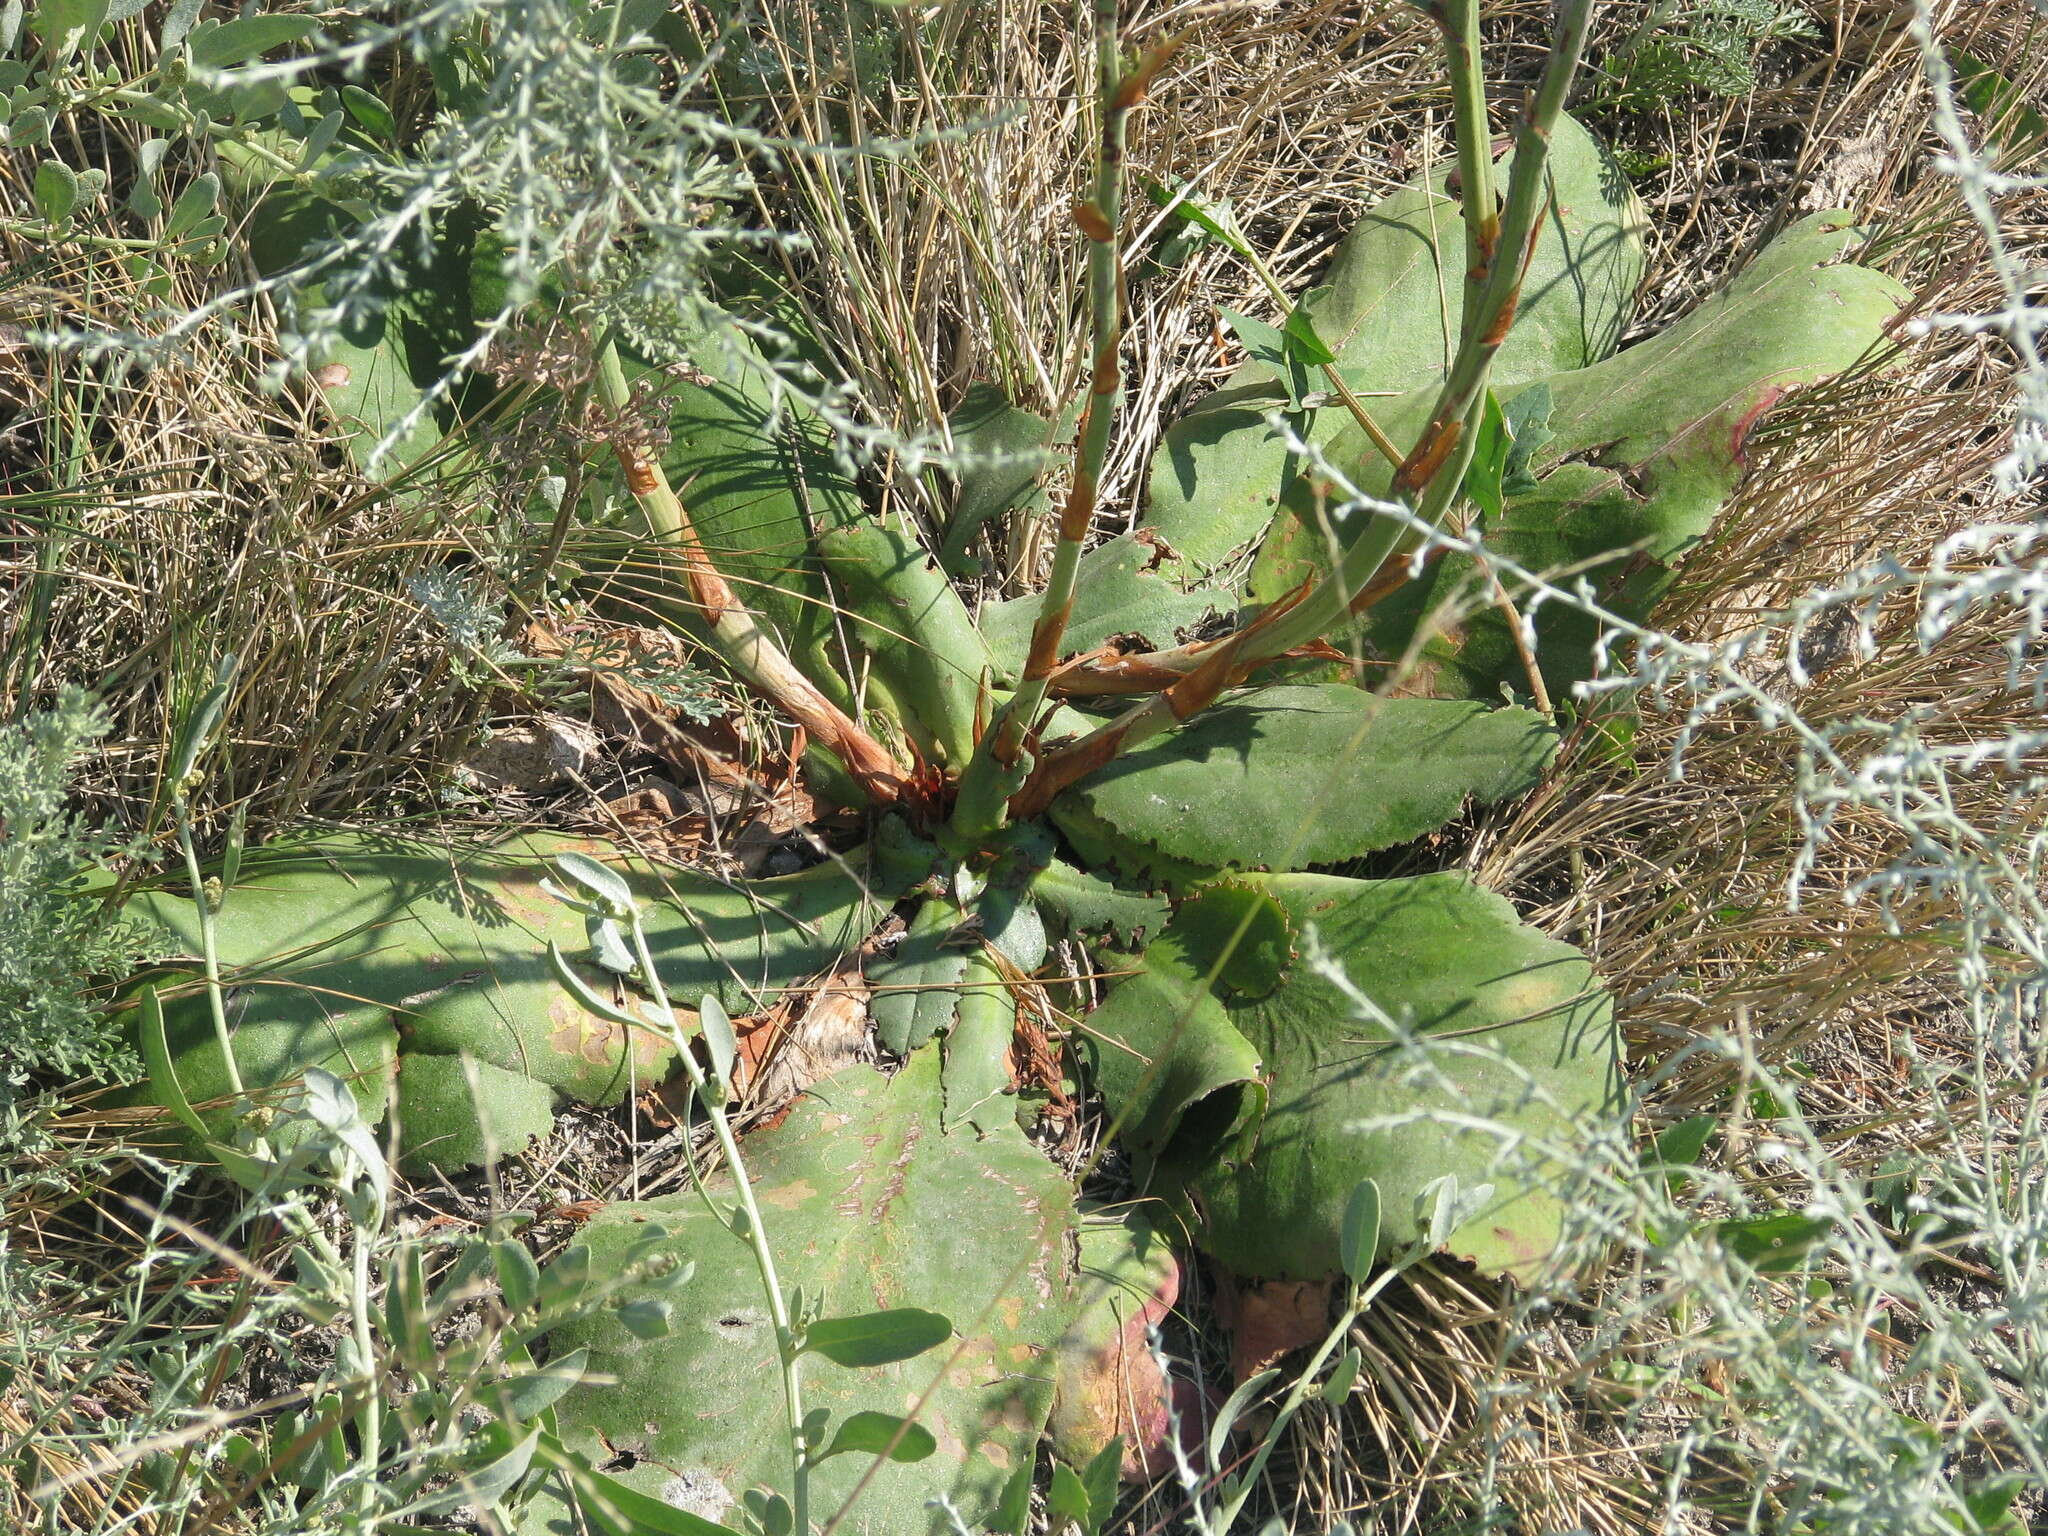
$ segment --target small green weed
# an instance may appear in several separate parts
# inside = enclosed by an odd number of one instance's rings
[[[116,1028],[90,996],[90,981],[127,974],[138,955],[141,932],[93,900],[89,887],[112,856],[130,850],[118,833],[96,826],[69,807],[72,763],[108,729],[105,711],[82,690],[64,690],[48,710],[32,712],[0,729],[0,1096],[18,1088],[32,1074],[120,1079],[132,1075],[138,1064]]]
[[[1604,67],[1610,84],[1600,103],[1625,112],[1663,111],[1690,92],[1704,92],[1725,97],[1740,97],[1757,87],[1759,54],[1772,43],[1820,37],[1820,29],[1798,0],[1662,0],[1607,58]]]

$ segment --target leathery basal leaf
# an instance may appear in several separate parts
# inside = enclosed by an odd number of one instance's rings
[[[1143,532],[1116,536],[1081,556],[1072,610],[1064,634],[1064,650],[1069,654],[1091,650],[1125,636],[1140,649],[1168,649],[1192,633],[1211,615],[1235,611],[1235,595],[1214,587],[1185,591],[1179,583],[1186,567],[1164,543]],[[1041,594],[983,603],[975,619],[998,665],[998,681],[1013,686],[1026,661],[1031,631],[1041,608]]]
[[[1352,389],[1370,397],[1434,387],[1455,347],[1463,302],[1464,229],[1458,201],[1446,189],[1447,161],[1371,208],[1338,249],[1322,285],[1299,305],[1337,355],[1339,369]],[[1618,166],[1584,129],[1567,117],[1559,123],[1547,164],[1557,197],[1537,241],[1516,322],[1493,364],[1496,388],[1596,361],[1614,350],[1642,273],[1643,213]],[[1252,361],[1168,431],[1150,467],[1146,521],[1198,568],[1214,568],[1265,531],[1299,466],[1263,417],[1284,398],[1272,368]],[[1354,422],[1340,404],[1328,403],[1295,418],[1306,439],[1324,447]],[[1376,415],[1384,401],[1366,400]]]
[[[532,1078],[460,1056],[406,1055],[401,1058],[399,1070],[399,1121],[401,1154],[408,1163],[452,1171],[485,1166],[496,1158],[523,1152],[534,1140],[546,1136],[553,1127],[553,1091]]]
[[[1208,1156],[1227,1156],[1251,1138],[1267,1102],[1258,1052],[1232,1021],[1180,944],[1168,937],[1148,948],[1134,972],[1116,984],[1100,1007],[1090,1014],[1078,1036],[1089,1076],[1113,1113],[1116,1141],[1146,1165],[1159,1158],[1175,1164]]]
[[[934,1036],[951,1028],[961,1002],[958,987],[972,952],[973,940],[963,933],[960,913],[946,902],[935,900],[922,904],[894,953],[871,962],[866,973],[874,994],[871,1008],[880,1044],[894,1054],[908,1055]]]
[[[1464,1188],[1492,1185],[1489,1200],[1451,1234],[1446,1250],[1488,1271],[1527,1274],[1540,1267],[1555,1246],[1560,1210],[1544,1183],[1549,1159],[1541,1144],[1574,1140],[1583,1121],[1619,1112],[1619,1053],[1611,1006],[1581,952],[1521,924],[1509,903],[1454,873],[1375,882],[1316,875],[1243,876],[1242,882],[1267,891],[1380,1014],[1439,1044],[1418,1061],[1403,1054],[1386,1024],[1353,1001],[1321,967],[1297,962],[1272,994],[1222,1005],[1227,1019],[1262,1057],[1272,1094],[1249,1158],[1231,1161],[1196,1152],[1185,1133],[1176,1146],[1205,1219],[1204,1246],[1239,1275],[1320,1280],[1343,1273],[1342,1225],[1348,1199],[1361,1178],[1375,1180],[1382,1200],[1378,1247],[1381,1258],[1416,1239],[1415,1199],[1432,1180],[1454,1173]]]
[[[784,1282],[820,1299],[828,1311],[921,1307],[953,1319],[955,1344],[897,1364],[857,1371],[806,1359],[805,1400],[840,1422],[857,1412],[903,1413],[935,1379],[938,1386],[917,1420],[937,1438],[937,1453],[912,1466],[881,1469],[849,1516],[847,1529],[913,1533],[946,1528],[926,1501],[944,1494],[971,1523],[989,1518],[1013,1469],[1028,1462],[1050,1406],[1052,1356],[1071,1304],[1066,1254],[1075,1216],[1070,1186],[1013,1125],[982,1137],[943,1135],[937,1053],[920,1052],[890,1079],[861,1066],[818,1085],[781,1124],[748,1137],[747,1160]],[[556,1407],[563,1438],[571,1447],[638,1458],[623,1480],[646,1491],[688,1485],[714,1518],[748,1486],[785,1487],[789,1464],[776,1353],[752,1252],[690,1193],[608,1207],[584,1231],[600,1274],[653,1222],[669,1229],[674,1250],[698,1265],[672,1337],[643,1344],[603,1313],[556,1332],[556,1348],[589,1347],[591,1372],[617,1378],[616,1386],[573,1388]],[[842,1456],[820,1466],[813,1482],[814,1507],[835,1510],[867,1468],[864,1458]]]
[[[315,1064],[352,1080],[367,1116],[383,1114],[393,1051],[473,1059],[595,1105],[617,1103],[633,1080],[658,1081],[674,1058],[664,1038],[587,1012],[562,986],[547,958],[549,941],[578,956],[588,944],[583,915],[540,890],[550,857],[568,848],[604,854],[603,844],[538,836],[491,848],[459,848],[396,838],[339,836],[285,841],[250,850],[216,920],[216,940],[229,983],[229,1020],[244,1081],[253,1088],[286,1081]],[[835,962],[865,936],[888,897],[878,872],[830,865],[738,889],[680,870],[626,864],[661,973],[685,1007],[709,991],[735,1012],[751,1012]],[[195,1102],[226,1093],[226,1077],[202,995],[188,985],[179,997],[166,996],[165,1028],[180,1080]],[[168,948],[192,955],[199,945],[193,904],[179,893],[149,892],[132,899],[127,911],[166,930]],[[584,982],[609,994],[618,978],[579,960]],[[622,1006],[646,1007],[634,989],[617,993]]]
[[[982,955],[971,956],[962,978],[957,1019],[944,1045],[944,1129],[951,1133],[965,1124],[985,1133],[1015,1121],[1015,1101],[1010,1091],[1012,1084],[1011,1046],[1016,1024],[1016,1000],[997,968]]]
[[[1505,515],[1486,530],[1488,545],[1531,571],[1583,574],[1602,607],[1642,621],[1670,584],[1681,558],[1703,538],[1743,477],[1748,436],[1786,390],[1841,372],[1864,357],[1911,295],[1889,275],[1836,261],[1866,234],[1840,213],[1821,213],[1787,230],[1716,296],[1661,334],[1600,363],[1501,393],[1510,415],[1535,390],[1549,393],[1549,408],[1534,425],[1547,434],[1527,466],[1540,483],[1508,497]],[[1400,655],[1423,616],[1462,591],[1473,597],[1462,620],[1426,642],[1413,688],[1443,696],[1497,697],[1502,684],[1526,687],[1524,668],[1503,616],[1486,601],[1472,560],[1453,554],[1369,612],[1364,633],[1381,656]],[[1552,601],[1535,610],[1537,653],[1547,684],[1557,697],[1592,675],[1600,623],[1572,605]],[[1302,574],[1262,555],[1252,591],[1269,596]],[[1386,479],[1375,466],[1360,488],[1376,492]]]
[[[1340,685],[1271,687],[1210,708],[1183,727],[1119,758],[1054,802],[1053,821],[1133,875],[1173,874],[1174,866],[1297,869],[1336,862],[1417,838],[1454,817],[1468,798],[1495,801],[1533,786],[1555,748],[1554,732],[1533,712],[1464,702],[1383,699]]]
[[[1045,497],[1038,480],[1051,457],[1050,447],[1058,433],[1052,423],[1012,404],[1000,388],[984,381],[971,385],[948,421],[955,449],[974,460],[958,471],[958,491],[939,552],[940,563],[950,576],[979,575],[980,563],[968,554],[982,525],[1020,513],[1032,514],[1043,508]]]
[[[1077,1313],[1060,1344],[1055,1398],[1048,1434],[1055,1455],[1073,1466],[1088,1466],[1107,1448],[1121,1440],[1121,1472],[1132,1480],[1163,1474],[1169,1468],[1169,1385],[1151,1351],[1146,1330],[1162,1323],[1179,1297],[1181,1264],[1143,1206],[1085,1212],[1080,1231]]]

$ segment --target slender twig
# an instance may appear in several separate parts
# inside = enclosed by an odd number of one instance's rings
[[[666,1036],[678,1054],[695,1093],[712,1124],[735,1189],[746,1226],[745,1236],[754,1256],[774,1326],[786,1404],[792,1464],[791,1505],[794,1531],[807,1536],[811,1529],[809,1518],[809,1472],[812,1447],[806,1444],[801,1376],[801,1350],[758,1204],[725,1107],[729,1084],[712,1082],[702,1068],[669,1003],[637,909],[628,907],[624,915],[628,917],[636,962]]]
[[[635,445],[621,439],[613,444],[629,488],[653,532],[680,553],[689,595],[721,656],[770,702],[779,707],[838,758],[877,806],[894,805],[904,793],[906,773],[886,749],[834,704],[797,667],[759,618],[736,597],[697,537],[686,509],[669,485],[659,463]],[[630,409],[632,398],[615,343],[606,342],[599,355],[598,393],[605,408],[618,414]]]
[[[1080,560],[1097,511],[1100,480],[1122,381],[1120,357],[1124,304],[1120,241],[1126,122],[1178,44],[1173,39],[1149,51],[1135,68],[1125,73],[1118,40],[1117,0],[1093,0],[1094,34],[1100,118],[1094,184],[1090,198],[1075,205],[1072,216],[1089,243],[1088,294],[1092,344],[1088,392],[1078,429],[1074,471],[1061,512],[1051,571],[1039,604],[1019,688],[993,724],[964,780],[954,826],[967,833],[992,829],[1002,819],[1005,774],[1015,767],[1061,660],[1062,644],[1073,606]]]

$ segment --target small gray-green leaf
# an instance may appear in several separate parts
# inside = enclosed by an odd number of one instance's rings
[[[503,1383],[503,1403],[515,1420],[529,1419],[547,1410],[569,1389],[581,1380],[588,1362],[589,1350],[578,1348],[549,1362],[544,1368],[514,1377]]]
[[[524,1243],[514,1238],[505,1238],[493,1245],[492,1256],[502,1295],[508,1311],[516,1314],[532,1304],[539,1294],[541,1272],[535,1259]]]
[[[47,109],[41,106],[30,106],[16,113],[7,125],[7,143],[14,147],[38,146],[49,141],[50,119]]]
[[[58,161],[43,161],[36,170],[33,187],[34,198],[39,215],[49,226],[61,226],[68,220],[77,202],[79,187],[78,177],[69,167]]]
[[[1210,1430],[1207,1448],[1211,1467],[1225,1466],[1225,1453],[1230,1435],[1238,1420],[1246,1410],[1280,1374],[1278,1367],[1268,1367],[1248,1378],[1235,1389],[1218,1412]]]
[[[616,1309],[619,1322],[633,1336],[644,1341],[665,1338],[672,1330],[674,1309],[670,1302],[662,1298],[643,1298],[624,1303]]]
[[[763,1494],[750,1490],[750,1496],[757,1501],[750,1505],[757,1519],[762,1536],[791,1536],[794,1525],[794,1515],[791,1505],[782,1495],[773,1493]]]
[[[260,57],[266,52],[301,40],[319,30],[318,18],[302,14],[271,13],[237,18],[190,37],[190,57],[193,63],[208,69],[225,69]]]
[[[191,232],[212,213],[219,197],[220,179],[215,173],[209,172],[196,178],[177,198],[166,221],[164,235],[167,240],[176,240]]]
[[[923,1460],[937,1450],[937,1441],[929,1431],[892,1414],[869,1410],[853,1413],[840,1424],[829,1447],[815,1459],[821,1461],[840,1454],[855,1452],[886,1456],[891,1462],[910,1463]]]
[[[648,1028],[648,1021],[634,1017],[598,995],[584,978],[577,972],[558,942],[550,940],[548,947],[549,959],[556,976],[586,1010],[612,1022],[636,1028]]]
[[[341,100],[349,115],[370,135],[384,142],[394,142],[397,137],[397,122],[389,107],[377,95],[350,84],[343,84],[340,89]]]
[[[720,1083],[730,1085],[738,1055],[737,1043],[731,1019],[715,995],[707,993],[699,998],[699,1024],[710,1056],[713,1073]]]
[[[843,1366],[864,1367],[884,1365],[915,1357],[945,1342],[952,1337],[952,1324],[944,1315],[916,1308],[900,1308],[848,1317],[821,1319],[807,1329],[802,1348]]]
[[[579,1299],[589,1284],[592,1271],[591,1249],[579,1243],[568,1248],[540,1273],[536,1290],[536,1304],[546,1315]]]
[[[1346,1274],[1355,1283],[1364,1283],[1375,1261],[1379,1238],[1381,1210],[1379,1185],[1370,1177],[1360,1179],[1351,1192],[1343,1218],[1341,1230],[1341,1257]]]
[[[166,13],[159,39],[159,51],[167,56],[182,44],[198,20],[202,0],[174,0]]]
[[[1353,1346],[1346,1350],[1319,1391],[1322,1400],[1333,1407],[1340,1404],[1347,1398],[1360,1373],[1362,1358],[1357,1348]]]
[[[616,919],[592,912],[586,914],[586,931],[591,943],[592,955],[598,965],[607,970],[622,975],[632,975],[637,969],[637,962]]]
[[[537,1429],[530,1432],[506,1452],[474,1470],[461,1473],[451,1487],[420,1499],[406,1506],[400,1513],[425,1514],[466,1505],[487,1509],[505,1497],[525,1476],[538,1446],[541,1432]]]
[[[333,144],[343,124],[344,115],[340,107],[329,111],[307,132],[297,164],[299,172],[310,171]]]
[[[622,876],[608,866],[586,855],[572,851],[563,851],[553,859],[554,867],[564,876],[595,896],[615,913],[622,915],[634,909],[634,898],[630,887]]]

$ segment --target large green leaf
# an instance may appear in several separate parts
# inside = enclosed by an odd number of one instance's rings
[[[1174,1142],[1176,1161],[1204,1217],[1203,1246],[1239,1275],[1299,1279],[1330,1278],[1342,1272],[1341,1228],[1347,1201],[1361,1177],[1376,1180],[1383,1200],[1382,1255],[1416,1239],[1415,1199],[1435,1178],[1455,1173],[1467,1190],[1491,1184],[1492,1196],[1451,1236],[1446,1249],[1488,1271],[1528,1273],[1554,1249],[1561,1211],[1545,1184],[1546,1143],[1570,1145],[1583,1119],[1617,1113],[1620,1061],[1610,1005],[1581,952],[1520,924],[1510,904],[1455,873],[1377,881],[1315,875],[1235,876],[1231,885],[1268,896],[1385,1017],[1456,1046],[1417,1065],[1393,1044],[1392,1031],[1353,1001],[1324,968],[1295,959],[1264,996],[1240,994],[1221,1003],[1227,1018],[1261,1058],[1271,1096],[1249,1156],[1235,1127],[1203,1137],[1201,1124],[1183,1125]],[[1488,1121],[1530,1141],[1506,1156],[1502,1139],[1474,1124]],[[1168,930],[1168,964],[1187,965],[1187,936]],[[1190,1035],[1188,1049],[1209,1048]]]
[[[772,623],[786,650],[844,705],[850,701],[845,657],[836,653],[831,591],[811,544],[814,534],[858,520],[861,507],[856,487],[832,460],[824,430],[789,401],[776,401],[766,361],[751,339],[732,324],[713,324],[691,352],[700,376],[675,384],[668,394],[670,438],[662,466],[690,514],[694,531],[740,599]]]
[[[915,540],[873,522],[821,532],[817,548],[835,582],[843,632],[871,661],[871,678],[884,682],[904,712],[900,721],[926,760],[959,771],[973,754],[977,714],[996,666],[962,600],[942,570]]]
[[[914,1465],[881,1468],[841,1529],[903,1535],[946,1528],[926,1501],[945,1495],[972,1524],[987,1519],[1013,1469],[1029,1463],[1051,1402],[1052,1351],[1070,1312],[1069,1244],[1075,1217],[1070,1185],[1012,1124],[981,1134],[942,1135],[938,1053],[919,1052],[891,1079],[858,1067],[816,1086],[781,1125],[750,1136],[745,1153],[784,1283],[822,1301],[827,1315],[916,1306],[953,1319],[955,1343],[899,1364],[854,1371],[812,1356],[804,1364],[806,1406],[827,1408],[835,1424],[858,1411],[904,1414],[937,1382],[917,1420],[939,1439],[938,1453]],[[650,1491],[670,1482],[694,1488],[707,1514],[716,1488],[732,1499],[763,1483],[787,1492],[788,1454],[776,1355],[752,1252],[691,1193],[608,1207],[585,1230],[599,1269],[658,1222],[674,1233],[675,1252],[697,1267],[674,1335],[654,1343],[634,1338],[609,1312],[552,1334],[557,1349],[589,1348],[592,1374],[616,1378],[618,1385],[574,1387],[556,1407],[564,1441],[609,1461],[624,1452],[637,1462],[627,1480]],[[835,1510],[870,1464],[866,1456],[830,1459],[813,1477],[820,1517]]]
[[[929,900],[919,907],[896,950],[867,964],[867,979],[874,992],[871,1008],[881,1046],[898,1055],[909,1055],[931,1038],[950,1029],[961,1005],[959,986],[978,943],[977,936],[967,931],[960,911],[944,900]]]
[[[1151,893],[1123,889],[1096,875],[1054,859],[1033,880],[1030,893],[1041,909],[1072,933],[1104,936],[1114,944],[1139,945],[1162,930],[1170,912],[1163,898]]]
[[[978,689],[990,665],[964,603],[914,538],[865,516],[858,485],[834,451],[831,430],[798,402],[774,392],[768,364],[751,338],[729,323],[713,322],[691,352],[702,376],[672,386],[669,397],[671,439],[663,467],[690,513],[694,530],[737,596],[765,620],[793,659],[826,694],[893,746],[906,736],[926,759],[958,767],[970,753]],[[701,629],[690,609],[677,607],[675,616],[686,628]],[[794,317],[777,315],[778,322],[795,328]]]
[[[404,1052],[452,1057],[460,1053],[591,1104],[617,1103],[633,1080],[658,1080],[674,1059],[665,1040],[589,1013],[560,985],[547,954],[550,940],[579,958],[590,948],[583,916],[540,891],[548,857],[565,849],[593,850],[589,841],[531,836],[490,850],[460,849],[395,838],[339,836],[270,845],[250,851],[216,921],[216,943],[230,982],[230,1021],[244,1078],[252,1087],[287,1080],[312,1063],[344,1074],[388,1067],[394,1019]],[[835,962],[864,938],[886,903],[882,870],[836,861],[799,874],[734,888],[696,874],[638,865],[629,870],[663,979],[684,1006],[711,992],[734,1013],[753,1011]],[[225,1091],[225,1075],[202,996],[190,988],[166,1005],[167,1034],[186,1092],[197,1099]],[[167,950],[197,953],[196,915],[189,899],[154,891],[134,898],[127,911],[166,930]],[[609,993],[617,979],[579,959],[575,962],[590,985]],[[381,1115],[385,1092],[380,1082],[365,1109]]]
[[[1039,483],[1055,433],[1053,423],[1011,404],[1001,389],[985,382],[972,385],[948,421],[955,449],[980,461],[960,471],[958,490],[939,553],[940,562],[950,576],[980,575],[978,564],[967,554],[981,528],[989,522],[1003,523],[1014,515],[1033,516],[1045,507],[1045,494]]]
[[[276,1089],[302,1078],[308,1067],[319,1067],[347,1081],[367,1121],[380,1121],[391,1104],[398,1036],[387,1009],[301,988],[236,988],[228,993],[226,1011],[237,1069],[245,1091]],[[164,1004],[164,1025],[170,1065],[177,1078],[177,1090],[196,1106],[230,1099],[234,1086],[202,995],[189,993]],[[151,1080],[110,1095],[106,1102],[117,1107],[147,1104],[169,1108],[174,1102],[171,1085]],[[230,1111],[226,1108],[200,1111],[212,1137],[230,1141],[233,1127]],[[171,1138],[190,1148],[194,1139],[174,1130]]]
[[[1119,1209],[1084,1209],[1079,1238],[1076,1317],[1059,1344],[1059,1367],[1048,1437],[1055,1455],[1074,1467],[1086,1466],[1118,1438],[1128,1447],[1121,1459],[1130,1473],[1163,1471],[1171,1432],[1169,1388],[1147,1338],[1147,1329],[1162,1323],[1179,1295],[1181,1275],[1177,1257],[1143,1205]]]
[[[1464,228],[1458,202],[1444,190],[1447,163],[1375,205],[1339,247],[1323,284],[1300,302],[1351,388],[1371,397],[1435,387],[1455,346],[1463,305]],[[1642,273],[1642,211],[1618,166],[1581,126],[1566,117],[1555,132],[1548,167],[1556,198],[1536,246],[1517,319],[1493,366],[1497,387],[1598,361],[1617,345]],[[1273,369],[1253,361],[1168,431],[1151,464],[1146,520],[1195,566],[1214,569],[1264,532],[1299,468],[1262,418],[1285,397]],[[1340,404],[1305,413],[1299,424],[1308,441],[1327,446],[1354,422]],[[1384,400],[1365,400],[1377,417]]]
[[[1188,869],[1256,868],[1297,869],[1337,862],[1417,838],[1455,816],[1467,799],[1498,800],[1534,785],[1555,747],[1554,735],[1538,716],[1520,709],[1488,709],[1478,703],[1382,699],[1339,684],[1272,687],[1205,710],[1185,726],[1121,757],[1054,803],[1053,820],[1078,844],[1101,854],[1129,874],[1183,877]]]
[[[398,1114],[401,1154],[408,1163],[448,1170],[482,1167],[502,1156],[518,1154],[551,1131],[553,1123],[552,1093],[547,1086],[524,1075],[458,1056],[407,1054],[400,1060]]]
[[[971,956],[961,979],[957,1018],[945,1041],[942,1080],[945,1108],[943,1129],[952,1134],[965,1124],[985,1132],[1016,1122],[1016,1100],[1012,1094],[1011,1047],[1016,1025],[1017,1001],[998,969],[982,954]]]
[[[1893,279],[1866,268],[1832,263],[1865,237],[1841,214],[1823,213],[1805,220],[1774,241],[1727,289],[1663,333],[1592,367],[1540,381],[1552,404],[1543,424],[1553,435],[1536,450],[1532,466],[1541,484],[1510,499],[1505,520],[1488,531],[1488,544],[1532,571],[1584,574],[1602,606],[1640,622],[1670,584],[1680,560],[1703,538],[1743,476],[1745,439],[1753,426],[1786,390],[1848,369],[1872,349],[1910,294]],[[1502,683],[1522,687],[1525,674],[1504,617],[1485,602],[1472,561],[1448,555],[1428,574],[1370,611],[1365,634],[1382,656],[1400,655],[1424,614],[1463,592],[1468,615],[1424,647],[1417,687],[1440,694],[1497,698]],[[1592,675],[1598,622],[1567,604],[1551,602],[1536,610],[1539,662],[1554,694]],[[1300,574],[1268,550],[1253,581],[1254,595],[1274,596]],[[1361,488],[1378,490],[1386,476],[1371,467]],[[1523,391],[1503,391],[1511,408]]]
[[[1211,1156],[1257,1125],[1267,1102],[1258,1052],[1235,1025],[1204,980],[1208,967],[1177,943],[1163,940],[1146,951],[1136,972],[1117,984],[1078,1034],[1080,1050],[1093,1083],[1112,1110],[1116,1142],[1147,1165],[1161,1157],[1175,1163]]]
[[[367,295],[357,297],[354,315],[331,346],[310,361],[323,368],[321,394],[333,416],[355,429],[348,448],[359,463],[448,375],[449,359],[467,348],[476,336],[469,296],[485,219],[479,211],[465,206],[439,221],[424,249],[405,241],[391,251],[391,268]],[[322,243],[344,235],[358,220],[340,204],[306,192],[283,188],[268,191],[250,215],[245,229],[251,260],[266,277],[286,272],[304,263]],[[387,477],[403,471],[431,451],[443,439],[443,415],[425,410],[393,444],[377,467]],[[329,302],[323,285],[315,282],[296,290],[293,301],[305,309]]]

